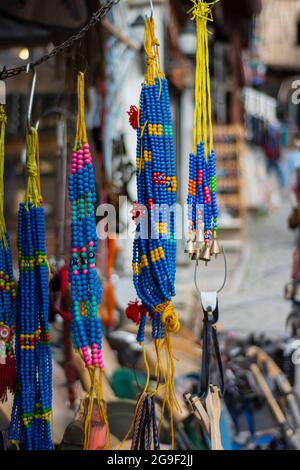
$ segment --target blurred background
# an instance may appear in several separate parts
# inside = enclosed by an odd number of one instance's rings
[[[215,147],[217,158],[218,200],[220,208],[220,239],[225,249],[228,269],[226,285],[219,297],[220,329],[228,371],[235,355],[230,353],[238,346],[237,357],[245,345],[255,345],[262,348],[276,360],[299,393],[297,361],[290,358],[298,348],[300,305],[297,293],[300,267],[300,132],[300,23],[300,0],[221,0],[213,9],[214,22],[209,25],[210,64]],[[93,149],[99,203],[109,202],[115,205],[118,215],[117,234],[135,231],[128,207],[119,201],[119,196],[127,196],[130,202],[135,201],[135,133],[129,125],[127,112],[131,105],[138,105],[141,84],[145,73],[144,40],[144,16],[150,14],[149,2],[141,0],[121,0],[108,15],[71,48],[37,68],[37,81],[33,110],[33,121],[39,121],[42,191],[47,217],[47,247],[52,266],[60,266],[69,250],[69,230],[70,222],[65,183],[74,135],[76,115],[76,74],[79,69],[86,71],[86,117],[90,143]],[[169,82],[174,129],[178,182],[178,202],[184,204],[186,199],[189,154],[192,146],[196,39],[195,26],[187,12],[191,7],[190,0],[154,0],[154,15],[162,65]],[[55,0],[48,2],[39,0],[0,0],[0,64],[7,69],[34,61],[83,27],[99,6],[99,1]],[[112,381],[111,376],[120,367],[132,370],[133,360],[138,364],[140,351],[134,341],[135,327],[128,324],[124,312],[128,302],[135,299],[131,273],[132,240],[121,239],[101,241],[98,257],[99,272],[104,284],[109,282],[110,294],[104,292],[101,314],[108,341],[110,384],[115,394],[124,377]],[[17,260],[15,245],[17,209],[24,191],[25,134],[29,92],[32,79],[32,71],[7,79],[7,115],[5,176],[6,196],[6,218],[13,242],[15,264]],[[178,240],[177,294],[174,304],[180,315],[187,344],[193,339],[196,349],[190,358],[191,348],[178,348],[183,359],[178,374],[198,372],[202,316],[197,293],[194,284],[194,266],[184,252],[185,240]],[[57,442],[61,439],[64,428],[73,415],[67,404],[69,399],[63,373],[66,364],[61,339],[67,327],[57,313],[51,313],[56,377],[55,417],[57,424]],[[263,398],[253,390],[251,414],[256,414],[257,429],[244,417],[242,429],[238,429],[237,418],[246,408],[244,396],[238,412],[232,410],[234,434],[240,436],[240,431],[248,432],[246,440],[236,438],[242,448],[254,431],[262,432],[268,411],[264,410]],[[197,271],[198,284],[204,290],[217,290],[224,280],[224,260],[222,256]],[[279,427],[273,423],[264,426],[275,430],[271,439],[256,445],[271,446]]]

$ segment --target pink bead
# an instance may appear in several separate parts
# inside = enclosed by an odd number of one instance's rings
[[[79,252],[78,251],[78,250],[75,246],[73,249],[72,247],[72,252],[75,253]]]
[[[91,268],[95,268],[95,264],[93,263],[88,266]]]
[[[84,167],[82,165],[78,165],[78,170],[80,170]]]
[[[88,270],[86,269],[84,269],[83,272],[84,275],[87,275],[88,274]]]
[[[74,270],[73,273],[73,275],[77,276],[79,274],[78,270]]]
[[[77,152],[78,155],[83,155],[83,150],[81,149],[80,148]]]
[[[94,246],[94,242],[92,241],[91,240],[88,244],[88,246],[91,246],[89,247]]]
[[[73,152],[72,155],[73,158],[77,158],[77,153],[75,152]]]
[[[91,159],[86,159],[85,163],[88,164],[90,164],[91,163]]]
[[[72,174],[75,174],[76,173],[76,169],[72,169]]]
[[[89,144],[87,143],[85,143],[83,147],[85,149],[89,149]]]
[[[87,251],[86,247],[82,247],[81,250],[82,252],[86,252]]]

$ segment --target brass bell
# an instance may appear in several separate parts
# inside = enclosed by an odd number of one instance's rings
[[[193,260],[195,259],[196,251],[196,246],[195,241],[191,240],[189,240],[188,245],[188,253],[191,260]]]
[[[198,227],[196,234],[196,238],[195,247],[196,254],[195,259],[198,260],[199,260],[204,247],[204,233],[203,229]]]
[[[201,255],[203,251],[204,247],[204,243],[200,244],[202,245],[198,244],[198,246],[196,248],[196,254],[195,259],[197,260],[201,260]]]
[[[206,244],[205,244],[201,253],[199,259],[205,261],[207,263],[211,258],[211,254],[210,252],[211,248],[209,243],[208,243]]]
[[[185,253],[188,253],[189,255],[193,252],[194,246],[194,244],[192,240],[190,238],[187,242],[185,250]]]
[[[213,239],[210,250],[211,255],[215,255],[215,257],[221,253],[221,249],[218,241],[215,237],[215,239]]]

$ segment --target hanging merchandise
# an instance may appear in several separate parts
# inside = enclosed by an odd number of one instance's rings
[[[212,8],[218,0],[208,3],[202,0],[192,0],[194,6],[190,11],[192,15],[192,20],[196,21],[197,39],[196,62],[195,91],[194,130],[194,146],[189,158],[189,177],[187,203],[188,207],[188,226],[189,234],[186,251],[193,260],[202,260],[206,262],[210,261],[212,255],[217,256],[221,251],[217,240],[218,220],[218,209],[216,193],[216,169],[215,154],[213,148],[213,135],[211,101],[211,91],[209,65],[209,52],[207,22],[213,21]]]
[[[13,406],[9,436],[11,440],[19,441],[22,449],[29,450],[52,450],[51,418],[52,414],[52,363],[48,322],[49,303],[48,292],[48,265],[45,242],[45,217],[40,188],[39,155],[39,147],[37,130],[29,126],[26,137],[26,153],[27,187],[24,199],[19,205],[18,222],[18,241],[19,281],[17,295],[16,324],[16,347],[17,387]],[[30,104],[32,102],[35,79],[34,75]]]
[[[102,299],[100,307],[100,317],[103,325],[105,325],[109,328],[113,328],[115,320],[114,316],[115,306],[115,298],[114,289],[112,281],[112,276],[115,259],[117,251],[116,240],[108,236],[106,242],[106,264],[105,268],[106,280],[105,285],[103,291]]]
[[[77,379],[77,375],[74,363],[74,353],[71,338],[71,325],[70,302],[69,282],[68,281],[69,276],[67,267],[64,263],[60,268],[55,271],[49,283],[50,316],[59,315],[63,321],[62,339],[64,356],[63,357],[63,364],[68,391],[68,397],[70,408],[74,410],[76,403],[75,383]]]
[[[6,116],[5,105],[0,103],[0,402],[6,399],[8,391],[13,392],[15,388],[16,378],[16,370],[15,357],[13,343],[13,330],[15,322],[16,298],[16,290],[13,273],[12,264],[12,258],[9,235],[6,230],[4,215],[4,146],[5,134]]]
[[[178,316],[174,311],[171,298],[175,295],[176,245],[175,226],[176,180],[172,123],[168,83],[160,68],[158,42],[155,36],[153,17],[146,18],[145,47],[147,62],[147,69],[140,97],[140,108],[131,107],[129,112],[130,120],[137,129],[137,146],[136,171],[138,200],[135,205],[133,218],[136,224],[136,234],[133,247],[133,281],[139,301],[130,303],[126,311],[127,316],[139,325],[137,339],[143,348],[148,377],[145,388],[138,401],[134,426],[134,435],[133,448],[144,449],[151,447],[151,443],[146,445],[144,434],[151,435],[150,429],[155,420],[155,409],[151,401],[162,387],[164,387],[164,398],[163,411],[168,405],[172,431],[173,429],[173,406],[178,407],[174,386],[174,361],[169,334],[178,331],[180,326]],[[148,317],[152,324],[152,338],[154,342],[157,356],[157,386],[155,390],[149,390],[149,378],[150,374],[144,346],[145,328]],[[174,433],[172,433],[172,444],[174,447]],[[154,449],[159,444],[155,440]],[[164,353],[166,361],[161,360]]]
[[[98,314],[98,309],[101,299],[101,286],[97,275],[96,264],[96,255],[98,243],[95,220],[95,212],[96,194],[94,170],[87,137],[84,114],[84,74],[80,72],[77,79],[78,107],[76,136],[72,159],[72,173],[69,177],[69,197],[72,211],[71,234],[72,253],[70,263],[69,275],[71,286],[71,317],[74,348],[79,351],[89,372],[91,380],[91,388],[89,393],[85,416],[85,429],[84,450],[89,447],[91,421],[94,399],[98,406],[102,422],[106,425],[106,445],[109,437],[107,421],[102,394],[102,376],[104,367],[102,353],[102,333],[101,324]]]

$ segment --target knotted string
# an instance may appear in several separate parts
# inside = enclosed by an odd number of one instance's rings
[[[5,106],[1,104],[0,107],[0,239],[5,249],[7,248],[6,231],[6,227],[4,215],[4,158],[5,130],[7,119],[5,108]]]
[[[160,422],[159,421],[158,433],[159,435],[166,405],[168,406],[170,421],[171,437],[172,449],[175,445],[174,425],[173,412],[174,405],[178,411],[181,411],[180,406],[177,399],[174,381],[175,381],[175,360],[172,349],[171,338],[171,333],[175,333],[179,331],[180,327],[180,322],[178,317],[171,302],[165,302],[159,305],[153,310],[161,315],[162,326],[164,327],[165,335],[161,348],[156,346],[157,354],[157,365],[162,364],[161,357],[161,350],[165,350],[166,360],[166,370],[161,366],[161,372],[163,376],[165,392],[164,397]]]
[[[103,371],[101,368],[98,377],[98,373],[99,369],[93,366],[91,367],[87,367],[90,377],[91,384],[88,396],[88,404],[84,422],[84,442],[83,449],[88,451],[89,447],[90,439],[91,423],[94,404],[94,400],[96,400],[99,413],[102,421],[105,426],[106,430],[105,449],[108,449],[110,445],[109,442],[110,435],[109,434],[109,425],[105,408],[103,397]]]
[[[74,146],[74,150],[76,151],[79,143],[82,146],[87,143],[87,134],[85,122],[85,103],[84,94],[85,90],[84,85],[85,77],[83,72],[79,72],[77,78],[77,92],[78,102],[77,121],[75,141]]]
[[[24,199],[27,209],[30,202],[35,207],[40,207],[42,202],[42,198],[40,188],[40,180],[39,157],[39,151],[38,134],[35,128],[31,127],[27,133],[26,138],[26,168],[28,180],[27,181],[27,186]]]
[[[212,106],[211,105],[211,88],[209,68],[209,55],[208,36],[207,21],[213,22],[212,8],[219,0],[207,3],[203,0],[192,0],[193,6],[189,11],[192,15],[191,19],[196,22],[197,41],[196,60],[195,89],[194,131],[194,154],[198,143],[204,142],[205,153],[206,159],[213,148]]]
[[[154,85],[156,76],[160,80],[164,78],[164,74],[161,70],[160,65],[159,48],[159,44],[158,40],[155,35],[155,24],[153,18],[146,18],[145,25],[145,39],[144,46],[146,54],[146,66],[145,83],[148,85]]]

